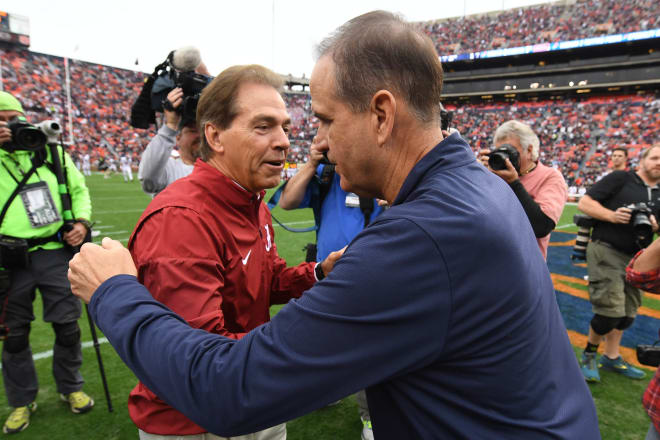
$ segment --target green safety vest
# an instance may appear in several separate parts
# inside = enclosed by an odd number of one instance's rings
[[[0,228],[0,234],[27,239],[43,238],[55,235],[62,226],[63,220],[37,228],[32,228],[24,204],[19,193],[12,201]],[[33,153],[21,150],[10,153],[0,147],[0,211],[17,186],[17,181],[21,181],[23,177],[32,167],[31,158]],[[71,198],[72,210],[75,219],[91,220],[91,201],[84,177],[75,166],[69,155],[65,153],[63,166],[67,180],[67,187]],[[49,166],[52,162],[50,151],[46,147],[47,153],[46,161],[34,171],[26,183],[27,186],[32,183],[43,182],[47,184],[56,207],[62,218],[62,204],[56,176]],[[62,243],[53,241],[33,247],[31,251],[38,248],[49,249],[57,249],[63,247]],[[58,150],[61,155],[62,147],[58,145]]]

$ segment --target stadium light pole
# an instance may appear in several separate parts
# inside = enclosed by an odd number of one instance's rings
[[[68,57],[64,57],[65,67],[65,85],[67,100],[68,125],[69,137],[69,145],[74,145],[74,142],[72,126],[71,96],[70,81],[70,75]]]

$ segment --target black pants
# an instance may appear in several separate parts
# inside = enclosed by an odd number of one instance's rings
[[[67,278],[68,262],[72,256],[70,250],[62,248],[54,250],[38,250],[31,253],[31,263],[28,268],[12,271],[12,280],[5,315],[5,323],[9,328],[10,338],[13,330],[23,329],[35,319],[32,304],[36,294],[36,287],[41,292],[43,304],[43,318],[45,322],[63,324],[77,321],[81,315],[81,302],[71,293],[70,284]],[[24,350],[13,353],[8,352],[5,342],[2,353],[2,371],[7,399],[10,406],[15,407],[23,406],[35,400],[38,390],[38,381],[29,343]],[[66,394],[82,389],[83,379],[79,372],[82,362],[81,343],[69,346],[53,345],[53,372],[58,392]]]

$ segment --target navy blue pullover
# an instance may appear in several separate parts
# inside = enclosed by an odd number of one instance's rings
[[[127,365],[156,394],[207,430],[226,437],[255,431],[298,417],[366,387],[376,439],[600,439],[594,404],[572,350],[557,305],[550,276],[525,213],[508,185],[477,162],[470,148],[458,135],[451,135],[421,159],[407,177],[393,205],[355,238],[327,278],[286,306],[268,323],[260,326],[238,341],[190,328],[182,319],[158,302],[130,275],[115,276],[101,285],[89,305],[94,319]]]

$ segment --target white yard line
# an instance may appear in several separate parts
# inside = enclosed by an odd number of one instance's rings
[[[37,353],[32,356],[35,361],[38,360],[52,357],[53,355],[53,350],[50,350],[38,353]],[[83,349],[88,348],[93,346],[93,341],[86,341],[81,344],[81,345]],[[103,337],[98,340],[99,344],[109,343],[108,342],[107,338]],[[1,365],[0,368],[1,370]]]

